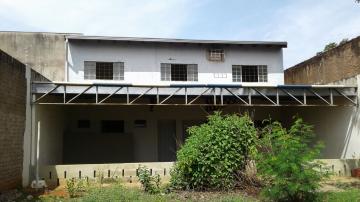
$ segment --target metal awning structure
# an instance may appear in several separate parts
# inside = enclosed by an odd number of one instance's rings
[[[235,85],[231,84],[227,85],[180,84],[172,85],[143,85],[100,83],[80,83],[58,82],[32,82],[31,92],[33,96],[32,103],[40,105],[143,105],[180,105],[187,106],[191,105],[218,106],[236,105],[241,106],[352,106],[357,105],[357,86],[330,85],[283,85],[265,86]]]

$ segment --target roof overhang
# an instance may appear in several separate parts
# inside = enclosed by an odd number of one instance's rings
[[[32,86],[31,91],[34,96],[32,102],[34,104],[73,105],[177,105],[224,106],[228,105],[249,106],[352,106],[357,105],[357,86],[330,85],[280,85],[272,86],[250,85],[232,85],[186,84],[152,85],[136,85],[124,83],[79,83],[57,82],[32,82]]]
[[[279,41],[242,41],[220,40],[206,40],[184,39],[161,38],[152,38],[130,37],[123,37],[101,36],[94,36],[74,35],[70,35],[65,37],[70,40],[96,41],[110,41],[129,42],[152,43],[157,43],[186,44],[193,44],[216,45],[231,45],[262,46],[266,46],[283,48],[287,48],[287,42]]]

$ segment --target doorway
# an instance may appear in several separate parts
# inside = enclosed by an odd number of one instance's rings
[[[176,159],[176,120],[159,120],[158,123],[158,158],[160,162],[166,162],[175,161]]]

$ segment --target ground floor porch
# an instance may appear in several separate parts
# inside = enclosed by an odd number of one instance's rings
[[[242,106],[146,106],[131,105],[127,106],[67,105],[33,105],[33,137],[29,143],[30,152],[29,159],[28,179],[33,180],[39,172],[39,177],[56,184],[62,180],[73,177],[82,177],[95,178],[100,175],[107,177],[122,177],[127,181],[133,180],[139,165],[146,165],[154,174],[158,173],[164,177],[168,177],[173,163],[176,159],[176,152],[186,140],[186,129],[191,126],[200,124],[206,121],[206,117],[215,110],[220,110],[224,113],[235,113],[242,114],[247,113],[253,119],[256,126],[260,126],[262,121],[269,118],[280,121],[285,127],[289,127],[294,115],[300,116],[307,122],[313,125],[318,139],[325,143],[321,158],[326,161],[334,172],[343,175],[350,175],[350,169],[359,163],[355,159],[360,156],[359,113],[356,106],[340,106],[336,107],[320,106],[285,106],[281,107],[265,106],[246,107]]]

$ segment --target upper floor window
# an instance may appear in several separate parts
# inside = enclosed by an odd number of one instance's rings
[[[198,81],[198,69],[197,64],[175,64],[165,63],[161,63],[161,81]]]
[[[263,65],[257,65],[259,66],[253,65],[233,65],[232,70],[232,74],[233,82],[267,82],[267,66]]]
[[[208,52],[208,60],[213,61],[224,61],[225,57],[225,53],[224,49],[209,49]]]
[[[94,79],[103,80],[124,80],[124,63],[122,62],[103,62],[89,61],[85,61],[84,64],[84,79],[91,80],[96,80]]]

